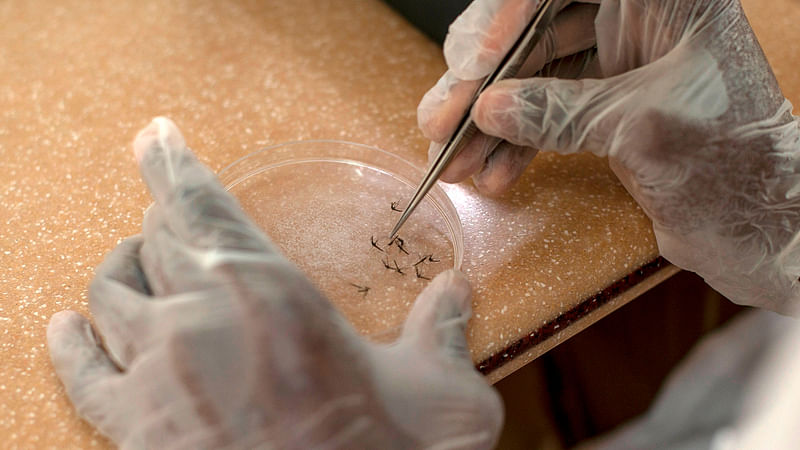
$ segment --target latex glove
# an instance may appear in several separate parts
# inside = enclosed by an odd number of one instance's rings
[[[564,153],[586,150],[600,156],[608,156],[612,170],[651,218],[661,254],[678,266],[699,273],[709,284],[734,302],[762,306],[785,314],[796,314],[800,300],[800,233],[800,121],[791,112],[791,104],[784,98],[737,0],[687,0],[602,1],[594,25],[601,79],[565,80],[538,78],[502,81],[483,93],[472,110],[472,117],[483,132],[518,145],[513,156],[492,156],[480,176],[492,180],[498,191],[506,188],[517,178],[536,151],[526,147],[549,149]],[[474,6],[453,24],[454,34],[468,22],[477,28],[497,22],[489,8]],[[436,108],[423,99],[421,119],[435,116],[440,124],[452,113],[458,96],[452,94],[449,103]],[[457,55],[463,66],[474,67],[467,55],[486,53],[487,44],[478,42]],[[505,42],[515,38],[510,31],[495,39]],[[457,65],[452,57],[447,58],[451,68]]]
[[[134,144],[142,174],[156,200],[145,220],[144,234],[122,242],[98,268],[89,293],[95,328],[78,313],[66,311],[53,315],[47,332],[53,364],[79,414],[124,448],[489,448],[495,443],[502,420],[502,405],[498,395],[473,367],[463,333],[470,311],[470,288],[463,275],[450,270],[435,278],[414,304],[399,340],[393,345],[378,345],[363,341],[299,270],[283,257],[217,182],[213,174],[196,160],[173,123],[160,117],[140,133]]]
[[[797,422],[800,417],[800,383],[795,375],[800,367],[800,358],[797,349],[800,342],[800,329],[796,320],[763,310],[743,312],[723,327],[703,338],[670,374],[652,405],[644,415],[603,436],[581,444],[580,450],[668,449],[797,449],[800,439]]]

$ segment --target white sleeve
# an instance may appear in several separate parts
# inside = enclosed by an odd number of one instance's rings
[[[604,436],[582,444],[581,449],[634,449],[657,448],[682,449],[737,448],[783,448],[779,443],[790,442],[782,439],[795,439],[795,446],[785,448],[800,448],[796,442],[800,435],[800,376],[789,377],[785,374],[800,374],[800,329],[796,320],[763,310],[743,314],[724,327],[703,339],[668,378],[649,411],[639,418]],[[764,446],[765,434],[770,434],[776,445]],[[792,342],[794,351],[788,358],[786,349],[785,342]],[[776,348],[783,356],[776,356]],[[758,445],[749,447],[744,442]]]

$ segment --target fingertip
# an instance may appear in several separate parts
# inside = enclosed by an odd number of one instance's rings
[[[460,78],[466,80],[475,80],[485,77],[499,64],[516,41],[529,22],[538,5],[538,1],[522,0],[508,0],[506,1],[474,1],[465,10],[450,26],[443,47],[445,59],[449,68]]]
[[[156,144],[158,136],[158,125],[152,120],[147,126],[138,132],[133,142],[133,147],[134,155],[138,163],[141,163],[145,153],[153,146]]]
[[[156,203],[166,207],[172,214],[172,204],[181,194],[180,190],[188,186],[197,187],[210,183],[216,182],[216,177],[204,166],[200,163],[192,151],[187,147],[184,139],[174,122],[165,117],[155,117],[150,124],[139,132],[133,144],[133,148],[139,165],[141,175],[148,187]]]
[[[146,154],[154,149],[163,148],[161,149],[180,148],[185,147],[185,141],[177,126],[173,121],[166,117],[158,116],[153,119],[147,126],[138,132],[134,140],[133,145],[134,155],[140,165]]]
[[[461,173],[465,171],[462,169],[464,156],[460,157],[457,155],[444,170],[439,176],[438,180],[445,183],[457,183],[467,178],[471,173]],[[428,152],[429,166],[433,164],[436,160],[444,145],[443,143],[431,142]]]
[[[448,124],[442,122],[447,120],[448,113],[446,106],[451,96],[451,91],[458,80],[448,70],[437,82],[437,83],[424,94],[417,107],[417,120],[418,126],[425,137],[430,140],[436,142],[446,140],[448,131]]]
[[[465,339],[464,330],[471,313],[471,302],[472,292],[470,284],[465,275],[454,269],[450,269],[437,275],[418,297],[407,319],[403,333],[404,338],[412,340],[426,349],[439,349],[454,360],[463,361],[469,364],[469,355]]]
[[[435,142],[443,142],[455,131],[461,119],[468,111],[471,100],[480,86],[481,80],[461,80],[448,70],[430,90],[424,95],[417,108],[417,119],[419,128],[428,139]]]
[[[473,183],[480,193],[489,197],[500,197],[508,191],[513,186],[513,182],[506,179],[502,179],[495,176],[487,176],[482,172],[473,176]]]
[[[430,142],[427,154],[428,154],[428,159],[429,165],[433,163],[441,150],[444,144],[439,142],[433,141]]]
[[[425,138],[434,142],[442,142],[446,140],[448,136],[448,130],[451,126],[449,118],[443,118],[440,110],[428,109],[418,109],[417,114],[419,128]]]
[[[504,141],[492,154],[483,169],[473,177],[473,183],[482,194],[495,197],[507,193],[517,182],[523,174],[531,161],[539,151],[531,147],[519,146]]]
[[[464,273],[457,269],[449,269],[439,274],[435,279],[440,277],[444,279],[443,283],[455,289],[460,296],[469,297],[471,296],[471,286],[468,279]]]
[[[487,59],[477,57],[482,52],[480,35],[474,31],[475,24],[470,23],[468,15],[476,2],[472,3],[450,26],[447,34],[443,43],[443,55],[449,72],[463,80],[477,80],[491,73],[492,67]]]
[[[47,330],[47,341],[51,360],[56,373],[63,384],[67,393],[79,412],[85,412],[87,399],[91,392],[90,388],[98,383],[120,374],[119,370],[108,357],[99,340],[90,322],[82,315],[73,311],[61,311],[51,317]]]
[[[461,182],[468,177],[471,173],[466,173],[463,169],[462,158],[456,157],[440,174],[438,180],[444,183],[452,184]],[[429,164],[433,164],[443,144],[439,144],[434,142],[429,149]]]
[[[440,175],[439,179],[446,183],[457,183],[465,180],[474,174],[479,172],[486,162],[501,140],[498,138],[478,132],[464,144],[459,152]],[[429,151],[429,156],[432,162],[441,148],[441,144],[435,144]]]
[[[458,270],[454,269],[450,269],[441,273],[434,278],[428,288],[440,295],[446,294],[454,305],[459,305],[461,309],[467,308],[471,305],[470,302],[472,294],[471,286],[468,280],[464,274]]]
[[[101,432],[114,438],[116,429],[112,426],[114,421],[109,419],[109,414],[119,410],[118,397],[113,382],[121,380],[121,372],[108,357],[90,323],[85,317],[75,311],[61,311],[51,317],[47,330],[47,339],[51,360],[55,371],[78,414],[94,425],[99,427]]]
[[[70,336],[83,325],[86,320],[82,315],[74,311],[67,310],[57,312],[51,316],[47,329],[47,336],[48,344],[58,342],[60,342],[60,338],[66,336]]]
[[[449,184],[454,184],[459,183],[467,178],[460,175],[446,169],[440,176],[439,181]]]
[[[414,304],[406,321],[404,334],[409,336],[426,335],[432,331],[436,322],[455,317],[461,317],[471,309],[471,287],[469,282],[461,272],[454,269],[450,269],[438,274],[419,295]]]
[[[63,380],[67,374],[68,368],[74,365],[76,357],[83,349],[97,347],[98,343],[90,322],[82,315],[74,311],[66,310],[55,313],[51,318],[46,331],[48,347],[50,351],[51,359],[58,374]]]

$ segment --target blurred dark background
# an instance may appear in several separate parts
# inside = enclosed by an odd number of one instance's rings
[[[401,14],[410,22],[436,42],[442,44],[446,35],[449,24],[464,10],[471,0],[383,0]]]

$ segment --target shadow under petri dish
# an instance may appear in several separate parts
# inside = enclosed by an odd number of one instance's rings
[[[369,146],[338,141],[301,141],[264,149],[236,161],[220,173],[221,182],[239,201],[242,207],[280,249],[287,258],[297,265],[346,317],[359,333],[375,341],[386,342],[396,338],[416,297],[438,273],[451,268],[460,268],[463,249],[460,223],[455,209],[441,188],[435,187],[401,229],[398,238],[390,242],[388,235],[423,175],[422,171],[396,156]]]

